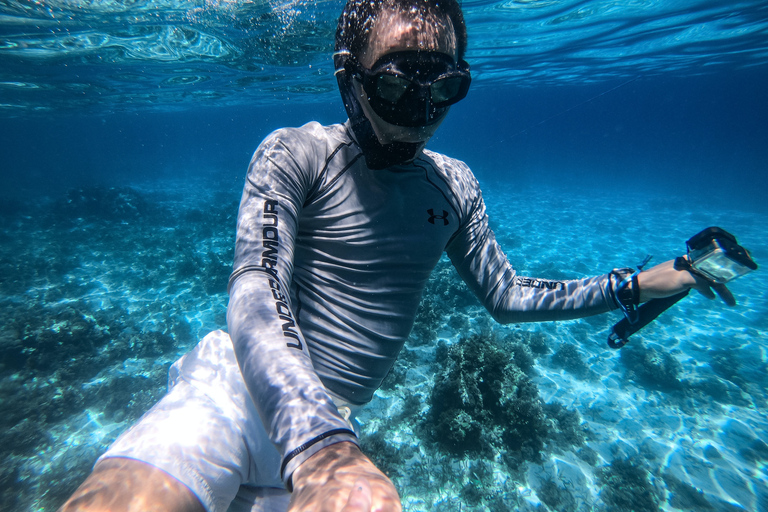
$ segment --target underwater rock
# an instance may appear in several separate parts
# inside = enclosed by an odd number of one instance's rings
[[[550,431],[549,437],[553,443],[561,447],[566,448],[583,445],[586,440],[586,430],[581,423],[581,417],[577,411],[568,409],[560,403],[554,402],[543,405],[545,414],[549,421]]]
[[[408,368],[406,365],[401,363],[401,359],[398,359],[390,369],[379,388],[383,390],[391,391],[404,384],[406,380]]]
[[[363,436],[360,441],[361,450],[373,461],[377,468],[391,478],[399,474],[402,469],[407,458],[403,452],[388,442],[382,429],[375,433]]]
[[[744,370],[742,362],[738,356],[738,352],[733,350],[717,349],[719,350],[710,350],[708,353],[711,357],[709,365],[716,375],[734,384],[745,391],[749,389],[749,384],[744,375]]]
[[[472,462],[468,466],[468,481],[462,488],[460,494],[463,500],[471,506],[478,506],[484,501],[489,501],[493,502],[494,495],[492,487],[489,483],[493,481],[493,469],[491,464],[482,460]]]
[[[685,382],[694,394],[697,392],[707,396],[720,403],[742,406],[749,406],[750,402],[749,397],[735,384],[732,381],[710,376],[712,377],[699,380],[689,380]],[[696,398],[705,398],[700,396]]]
[[[703,451],[704,456],[710,461],[715,460],[720,460],[723,458],[721,454],[717,449],[717,448],[711,445],[707,445]]]
[[[171,349],[176,344],[170,336],[155,332],[129,334],[124,322],[127,318],[124,311],[118,308],[95,311],[81,300],[62,305],[29,304],[26,308],[17,307],[14,318],[0,328],[0,352],[2,356],[0,396],[5,411],[0,417],[0,428],[5,434],[5,442],[0,445],[0,466],[17,466],[21,460],[35,468],[42,454],[47,454],[62,444],[59,439],[61,428],[88,409],[95,416],[103,412],[102,420],[119,422],[136,420],[164,393],[167,380],[166,366],[146,364],[148,370],[138,374],[119,374],[124,358],[145,352],[154,361],[158,354]],[[46,475],[61,474],[56,489],[47,495],[46,500],[54,500],[53,509],[61,503],[53,499],[60,494],[62,499],[79,485],[96,456],[86,460],[91,454],[84,450],[71,451],[78,464],[78,471],[64,468],[67,450],[61,449],[62,456],[55,459],[46,470]],[[24,479],[9,484],[16,494],[33,497],[37,491],[26,488],[32,481]],[[61,482],[70,477],[74,487],[63,488]],[[0,503],[7,504],[4,491],[0,491]],[[90,449],[98,451],[104,448],[90,443]],[[9,472],[3,472],[0,479],[9,478]]]
[[[592,466],[596,466],[600,459],[599,453],[587,445],[576,451],[576,455],[582,460]]]
[[[6,434],[0,448],[0,510],[54,510],[81,483],[97,457],[120,431],[146,411],[166,390],[168,365],[209,329],[225,326],[226,286],[234,250],[236,202],[216,199],[207,193],[186,197],[184,191],[148,192],[135,189],[90,187],[62,192],[61,197],[28,202],[27,211],[0,216],[3,231],[0,235],[0,334],[0,430]]]
[[[739,455],[746,460],[756,464],[768,461],[768,446],[762,439],[755,439],[749,446],[739,451]]]

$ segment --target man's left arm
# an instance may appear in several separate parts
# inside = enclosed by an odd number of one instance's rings
[[[675,268],[675,260],[670,260],[637,274],[637,278],[639,293],[639,302],[645,302],[649,300],[671,296],[689,289],[694,289],[709,299],[715,299],[718,295],[728,306],[736,306],[735,298],[729,289],[723,284],[709,281],[700,276],[683,269]]]
[[[501,323],[563,320],[584,317],[613,310],[619,307],[616,291],[623,278],[632,273],[631,269],[623,269],[599,276],[575,280],[553,280],[519,276],[508,260],[489,226],[485,206],[477,183],[473,178],[464,206],[461,226],[445,249],[460,275],[495,319]],[[692,288],[712,299],[716,293],[729,305],[736,304],[733,296],[725,286],[714,284],[685,270],[676,269],[672,261],[668,261],[639,274],[635,283],[639,302],[670,296]]]

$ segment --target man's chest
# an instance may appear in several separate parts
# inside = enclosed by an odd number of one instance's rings
[[[297,241],[297,258],[305,257],[317,262],[337,260],[339,264],[372,270],[377,263],[389,272],[401,265],[404,270],[411,266],[433,266],[439,258],[449,240],[458,228],[459,218],[445,189],[421,172],[415,171],[406,172],[372,171],[365,169],[351,169],[324,189],[301,209]]]

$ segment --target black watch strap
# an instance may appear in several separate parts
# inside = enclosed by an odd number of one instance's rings
[[[631,275],[624,279],[620,284],[616,294],[617,299],[622,306],[626,308],[635,307],[639,305],[639,296],[638,273],[634,273]]]

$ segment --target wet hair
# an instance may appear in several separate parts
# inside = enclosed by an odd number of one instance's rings
[[[338,22],[335,43],[335,52],[345,50],[358,57],[369,43],[370,31],[378,16],[385,10],[391,10],[404,13],[418,13],[424,20],[436,21],[443,16],[447,16],[451,20],[455,33],[457,46],[458,58],[463,59],[467,45],[467,35],[466,26],[461,7],[457,0],[348,0]]]

